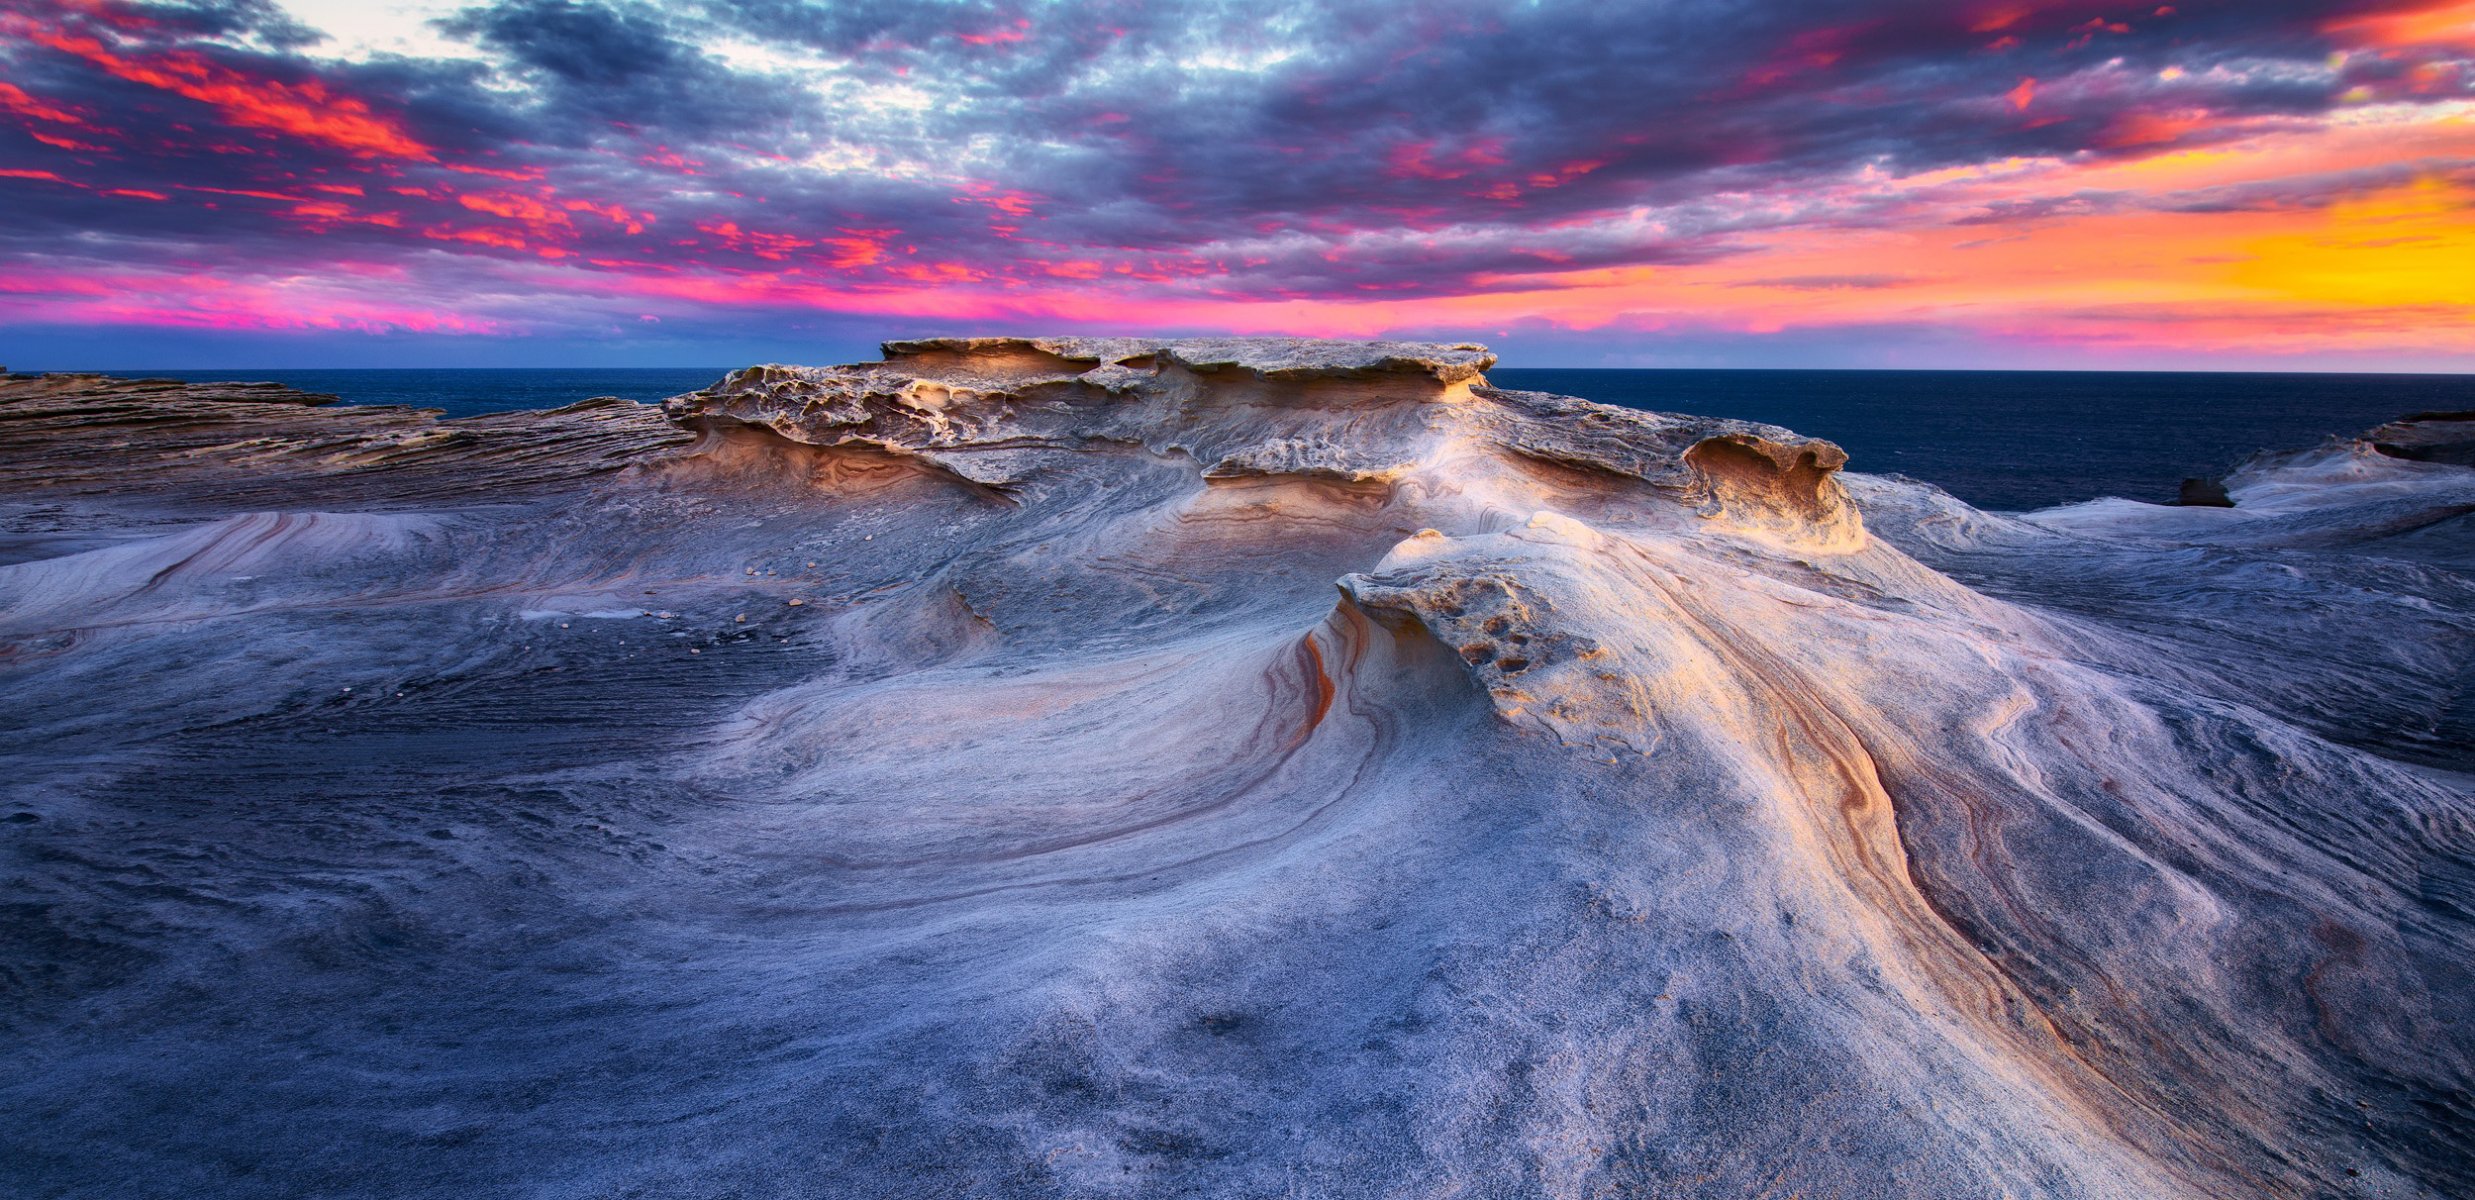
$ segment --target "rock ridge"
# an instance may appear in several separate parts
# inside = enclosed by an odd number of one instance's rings
[[[1757,423],[1622,409],[1558,395],[1491,388],[1482,373],[1495,357],[1479,346],[1299,339],[944,338],[886,343],[886,361],[830,367],[755,366],[663,403],[672,422],[711,435],[754,430],[829,450],[860,450],[909,460],[945,477],[1008,494],[1030,485],[1054,457],[1112,444],[1191,459],[1206,480],[1317,479],[1352,485],[1451,487],[1457,460],[1479,455],[1616,475],[1670,494],[1722,528],[1843,548],[1862,544],[1861,522],[1834,477],[1847,455],[1834,444]]]

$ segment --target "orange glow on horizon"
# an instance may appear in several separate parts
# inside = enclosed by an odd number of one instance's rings
[[[2453,45],[2475,48],[2475,0],[2428,0],[2393,6],[2387,11],[2334,20],[2324,25],[2324,31],[2338,35],[2360,35],[2367,44],[2380,47],[2438,46]]]
[[[2302,300],[2351,308],[2428,308],[2453,311],[2459,321],[2475,320],[2475,191],[2434,178],[2332,205],[2317,231],[2273,235],[2248,246],[2249,256],[2229,276],[2242,285]]]

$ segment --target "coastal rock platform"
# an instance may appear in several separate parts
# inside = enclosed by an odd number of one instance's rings
[[[0,378],[0,1047],[0,1193],[34,1196],[1627,1196],[2450,1197],[2475,1189],[2475,470],[2397,433],[2260,457],[2225,482],[2229,508],[2103,501],[2027,514],[1987,513],[1787,430],[1490,387],[1483,347],[1281,339],[951,338],[889,343],[877,364],[750,367],[657,407],[615,400],[459,421],[254,387],[57,376]]]

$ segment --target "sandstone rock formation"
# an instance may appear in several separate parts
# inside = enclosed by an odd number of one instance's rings
[[[2475,466],[2475,412],[2428,412],[2414,415],[2373,429],[2364,437],[2381,453],[2410,460],[2449,463],[2462,466]]]
[[[2455,1196],[2475,1192],[2474,470],[2345,444],[2256,460],[2228,481],[2232,509],[2101,502],[2021,516],[1979,512],[1924,484],[1845,473],[1839,448],[1778,429],[1490,388],[1480,347],[1292,341],[974,338],[896,343],[873,365],[749,368],[655,410],[618,401],[464,421],[245,390],[55,377],[0,381],[0,818],[10,886],[0,953],[8,1052],[0,1186],[28,1195],[1256,1196]]]

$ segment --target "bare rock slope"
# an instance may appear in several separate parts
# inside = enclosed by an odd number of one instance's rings
[[[1923,484],[1843,473],[1839,448],[1778,429],[1490,388],[1481,347],[1311,341],[973,338],[890,343],[882,364],[749,368],[655,410],[617,401],[459,422],[270,393],[72,377],[0,380],[0,835],[9,895],[0,912],[0,1191],[57,1196],[2454,1196],[2475,1193],[2474,469],[2348,443],[2254,460],[2218,509],[2100,503],[2019,516],[1979,512]]]

